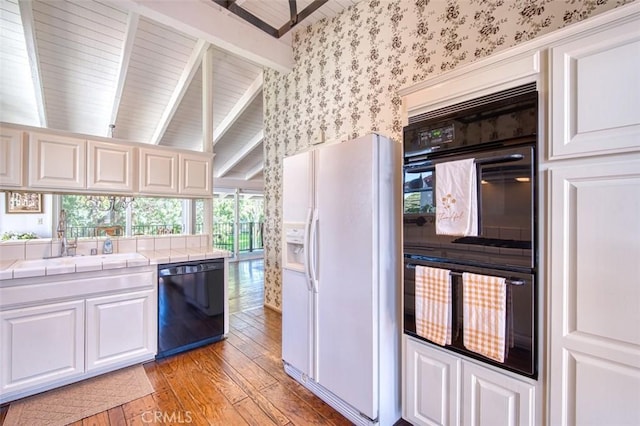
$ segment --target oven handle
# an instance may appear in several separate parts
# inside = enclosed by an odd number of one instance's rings
[[[510,285],[519,286],[524,285],[526,281],[519,279],[509,278],[505,278],[505,283]],[[463,272],[451,271],[450,270],[450,274],[453,275],[462,277]],[[417,265],[409,263],[405,265],[407,269],[415,269]]]
[[[519,161],[524,158],[524,154],[509,154],[509,155],[490,157],[478,159],[474,160],[476,165],[505,163]],[[422,164],[413,166],[409,165],[405,166],[405,172],[417,173],[433,171],[435,170],[435,165],[430,163],[429,165]]]

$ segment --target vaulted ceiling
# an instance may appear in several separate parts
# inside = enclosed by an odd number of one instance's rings
[[[262,74],[265,66],[287,72],[292,67],[291,32],[276,38],[253,26],[213,1],[206,0],[0,0],[0,121],[56,129],[88,135],[108,136],[139,142],[201,151],[203,136],[203,87],[212,84],[212,134],[215,187],[258,189],[262,188],[263,138]],[[295,21],[294,11],[300,12],[312,4],[314,0],[299,0],[294,8],[288,0],[237,0],[233,3],[275,29]],[[302,26],[339,13],[357,0],[328,0],[297,25]],[[211,60],[202,62],[207,52]]]

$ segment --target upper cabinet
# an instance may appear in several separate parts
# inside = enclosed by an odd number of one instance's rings
[[[63,189],[84,189],[86,173],[86,140],[31,132],[29,142],[29,187],[38,188]]]
[[[638,150],[640,135],[640,30],[637,20],[610,27],[570,41],[557,44],[550,49],[551,71],[551,136],[550,159],[597,155]]]
[[[88,153],[87,158],[87,189],[105,190],[112,191],[135,191],[134,183],[135,179],[134,170],[135,147],[129,145],[94,141],[89,140],[87,144]]]
[[[156,148],[139,148],[139,178],[140,192],[163,195],[174,195],[178,194],[178,171],[179,157],[177,153],[170,151],[161,150]]]
[[[3,187],[20,187],[23,183],[23,162],[24,146],[22,138],[23,132],[18,130],[3,128],[0,128],[0,185]]]
[[[213,154],[192,154],[180,153],[179,158],[180,175],[179,184],[179,190],[180,194],[189,195],[211,195],[212,191],[212,170]]]
[[[0,129],[0,189],[13,190],[17,188],[27,191],[44,191],[64,193],[112,193],[135,196],[180,196],[186,198],[211,198],[213,194],[213,180],[212,175],[213,153],[177,150],[144,144],[98,138],[87,140],[80,137],[41,129],[1,124]]]
[[[182,195],[190,197],[197,196],[212,197],[212,167],[213,153],[179,153],[163,149],[140,147],[139,152],[139,192],[162,195]]]

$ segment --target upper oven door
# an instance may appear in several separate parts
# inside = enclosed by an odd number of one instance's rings
[[[441,158],[405,163],[404,171],[404,252],[483,266],[496,265],[503,267],[534,268],[535,252],[535,170],[533,145],[492,149],[470,154],[447,156]],[[435,165],[440,162],[460,160],[464,158],[474,158],[476,163],[478,190],[478,237],[462,237],[435,234],[435,212],[438,202],[434,196],[437,183]]]

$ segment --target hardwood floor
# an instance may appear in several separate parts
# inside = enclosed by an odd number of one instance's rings
[[[264,296],[264,266],[263,259],[256,259],[229,263],[228,291],[229,305],[229,313],[235,313],[263,306]]]
[[[144,367],[155,391],[149,395],[76,422],[72,426],[87,426],[163,424],[223,425],[350,425],[349,421],[286,374],[283,369],[281,359],[281,314],[262,307],[262,278],[261,261],[245,261],[230,270],[229,284],[230,306],[233,299],[235,312],[230,307],[230,331],[228,339],[159,361],[145,363]],[[0,425],[6,416],[7,406],[0,409]]]

